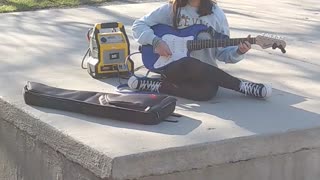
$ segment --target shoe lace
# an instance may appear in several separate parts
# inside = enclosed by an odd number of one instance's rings
[[[248,95],[261,96],[260,92],[261,88],[258,84],[249,82],[242,82],[240,89],[241,92],[244,92],[245,95]]]
[[[159,88],[161,84],[161,82],[160,81],[150,80],[141,80],[140,84],[140,88],[138,89],[144,90],[148,90],[154,92],[158,92],[159,94]]]

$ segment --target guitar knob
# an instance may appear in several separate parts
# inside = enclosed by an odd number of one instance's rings
[[[280,45],[279,48],[280,49],[282,53],[286,53],[285,47],[284,49],[282,45]]]
[[[276,49],[278,47],[276,43],[274,43],[272,47],[272,49]]]

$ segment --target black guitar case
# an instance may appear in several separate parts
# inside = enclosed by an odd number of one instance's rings
[[[62,89],[48,86],[40,83],[32,82],[28,82],[23,89],[23,97],[24,95],[25,104],[74,112],[95,116],[130,122],[150,125],[159,123],[163,121],[168,117],[174,114],[177,99],[166,95],[154,94],[141,94],[137,93],[123,94],[118,94],[98,92],[83,91]]]

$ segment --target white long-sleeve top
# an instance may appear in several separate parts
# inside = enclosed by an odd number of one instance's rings
[[[142,45],[152,44],[153,40],[156,36],[151,28],[152,25],[160,24],[173,25],[172,16],[173,18],[172,3],[167,3],[158,8],[157,9],[134,21],[132,28],[133,36],[136,41]],[[180,20],[178,26],[179,29],[187,27],[196,24],[203,24],[209,27],[212,27],[215,32],[221,33],[225,35],[230,36],[229,25],[226,17],[222,9],[218,5],[214,5],[212,9],[212,14],[204,16],[198,17],[197,8],[187,5],[185,7],[181,7],[181,11]],[[245,55],[239,55],[237,52],[237,46],[230,46],[223,48],[209,48],[200,50],[192,51],[190,56],[200,60],[210,65],[217,66],[216,59],[223,62],[228,63],[236,63],[243,59]],[[200,33],[198,37],[200,39],[207,39],[211,37],[208,33]]]

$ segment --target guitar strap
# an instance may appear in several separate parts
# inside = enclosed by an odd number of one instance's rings
[[[209,35],[210,33],[211,39],[230,39],[230,38],[229,36],[222,33],[215,32],[217,31],[212,27],[211,26],[206,30],[204,31],[207,32]]]
[[[207,30],[207,31],[211,36],[211,38],[213,38],[215,33],[215,29],[214,31],[213,27],[210,26]]]

